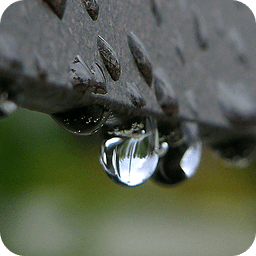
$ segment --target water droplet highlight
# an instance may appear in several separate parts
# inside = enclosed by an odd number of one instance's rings
[[[118,81],[120,77],[121,71],[121,69],[119,61],[116,54],[110,45],[100,36],[98,36],[97,43],[98,49],[104,64],[106,67],[111,77],[114,81]]]
[[[94,21],[96,21],[98,17],[99,13],[99,5],[98,5],[96,0],[82,0],[82,2],[84,5],[89,15],[92,19]]]
[[[106,84],[105,79],[103,72],[98,63],[94,63],[91,68],[91,69],[83,62],[82,58],[78,55],[77,56],[70,66],[70,79],[74,89],[75,90],[84,94],[85,93],[89,90],[89,91],[94,93],[95,94],[106,94],[107,92]]]
[[[159,104],[163,110],[166,114],[172,116],[177,114],[178,112],[178,104],[177,99],[176,97],[170,81],[167,74],[166,73],[163,68],[157,68],[154,73],[154,84],[155,94]]]
[[[105,171],[113,180],[122,185],[129,186],[136,186],[142,184],[150,178],[156,169],[159,157],[158,154],[159,144],[159,140],[156,121],[151,118],[147,118],[140,130],[136,124],[137,129],[132,129],[128,131],[111,132],[111,135],[107,135],[108,138],[103,141],[100,161]],[[112,135],[117,134],[119,135]]]
[[[139,90],[137,85],[134,83],[128,83],[127,81],[126,86],[127,84],[126,90],[127,88],[127,93],[131,101],[135,107],[140,108],[146,105],[146,103],[141,94]]]
[[[54,12],[59,18],[60,19],[62,19],[65,11],[66,5],[66,0],[42,0],[44,1],[49,5]]]
[[[193,176],[198,168],[201,160],[202,146],[201,140],[200,142],[197,137],[198,129],[197,124],[191,124],[186,124],[182,126],[183,137],[178,143],[174,144],[168,142],[169,148],[166,154],[160,160],[156,171],[153,176],[153,180],[160,184],[165,185],[175,185]]]
[[[78,135],[90,135],[97,132],[104,124],[110,114],[110,111],[105,109],[104,107],[94,104],[96,105],[92,105],[84,107],[73,109],[69,111],[62,113],[56,113],[51,115],[52,117],[57,123],[59,125],[66,130],[71,133]]]
[[[136,64],[138,69],[148,85],[150,86],[152,85],[153,75],[153,70],[151,62],[149,56],[148,52],[146,50],[144,45],[136,35],[132,32],[130,32],[127,37],[128,37],[128,44],[134,60]]]
[[[2,93],[0,96],[0,120],[5,118],[12,114],[16,111],[18,107],[17,106],[14,102],[7,100],[8,96],[8,94],[6,93]]]

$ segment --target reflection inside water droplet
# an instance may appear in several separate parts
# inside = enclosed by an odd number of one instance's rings
[[[88,106],[71,110],[63,113],[56,113],[51,115],[52,117],[61,127],[70,132],[79,135],[90,135],[96,132],[103,126],[107,119],[109,115],[109,111],[107,110],[103,107],[95,104],[95,105]]]
[[[180,162],[180,166],[186,175],[187,178],[189,178],[193,176],[198,167],[200,163],[201,159],[202,143],[200,142],[195,142],[197,143],[193,143],[187,150],[183,156]]]
[[[202,143],[198,139],[198,128],[196,124],[187,124],[182,126],[183,137],[179,143],[172,144],[171,142],[167,142],[170,144],[168,151],[164,157],[160,159],[157,169],[152,178],[158,183],[166,185],[174,185],[179,183],[193,176],[198,168],[200,163],[202,150]]]
[[[140,129],[135,129],[131,128],[131,132],[124,131],[123,134],[120,130],[118,136],[113,134],[112,130],[107,136],[110,137],[102,143],[101,157],[100,161],[107,174],[116,182],[128,186],[136,186],[142,184],[151,177],[155,170],[159,159],[158,153],[159,145],[159,139],[156,121],[151,118],[147,118],[144,123],[144,127]]]

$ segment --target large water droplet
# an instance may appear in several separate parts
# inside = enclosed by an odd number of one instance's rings
[[[69,132],[79,135],[90,135],[96,132],[103,126],[107,119],[110,113],[110,112],[103,107],[95,104],[96,105],[92,105],[80,108],[74,109],[71,110],[63,113],[59,113],[53,114],[51,115],[54,120],[63,128]]]
[[[148,180],[151,177],[155,170],[159,159],[158,153],[159,145],[159,140],[156,121],[151,118],[147,118],[143,125],[141,127],[138,123],[129,131],[110,132],[111,135],[108,134],[108,138],[102,143],[101,163],[107,174],[115,181],[120,184],[128,186],[136,186],[141,184]],[[112,134],[119,134],[115,135]]]
[[[144,78],[147,84],[150,86],[152,85],[153,74],[153,70],[152,65],[150,60],[149,55],[144,45],[136,35],[132,32],[131,31],[128,35],[128,44],[133,57],[138,69]]]
[[[66,6],[66,0],[44,0],[52,9],[59,18],[62,19],[62,17],[63,17]]]
[[[112,79],[115,81],[119,80],[121,72],[121,69],[119,61],[116,54],[110,45],[100,36],[98,36],[97,43],[98,49],[104,64],[106,67]]]
[[[97,20],[99,12],[99,5],[98,5],[96,0],[82,0],[82,2],[84,5],[89,15],[92,19],[93,21]]]
[[[153,179],[158,183],[165,185],[174,185],[179,183],[193,176],[195,173],[200,163],[201,157],[202,148],[202,144],[197,137],[198,129],[196,124],[187,124],[183,126],[183,137],[179,142],[174,145],[170,144],[168,151],[164,157],[160,159],[157,170],[153,175]]]

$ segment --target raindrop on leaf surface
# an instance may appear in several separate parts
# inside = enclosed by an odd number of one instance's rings
[[[113,134],[103,141],[100,161],[106,173],[115,181],[120,184],[128,186],[136,186],[142,184],[150,178],[156,169],[159,158],[158,154],[159,144],[159,140],[156,121],[151,118],[147,118],[145,121],[145,126],[144,128],[133,133],[123,132],[123,137],[121,131],[119,136]]]

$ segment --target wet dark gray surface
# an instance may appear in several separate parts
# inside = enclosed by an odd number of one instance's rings
[[[56,1],[38,1],[27,0],[14,4],[3,16],[0,28],[0,90],[8,92],[10,99],[22,107],[50,114],[95,103],[108,105],[114,110],[131,114],[155,116],[161,124],[171,118],[166,116],[157,99],[152,83],[152,72],[161,68],[170,79],[170,85],[176,96],[179,108],[178,114],[172,117],[184,120],[195,120],[201,124],[201,130],[205,127],[225,127],[238,133],[255,135],[256,111],[255,68],[256,52],[255,21],[252,13],[244,4],[238,4],[233,1],[198,1],[149,1],[145,0],[139,1],[132,0],[122,1],[91,1],[88,6],[81,0],[62,1],[60,6],[55,7]],[[72,86],[69,74],[69,65],[78,54],[89,67],[95,62],[102,69],[106,83],[107,94],[85,94]],[[144,104],[133,104],[127,91],[127,83],[135,83],[143,96]],[[99,44],[99,34],[108,43],[102,58],[102,48]],[[143,50],[130,46],[137,40],[131,40],[131,35],[136,35]]]

